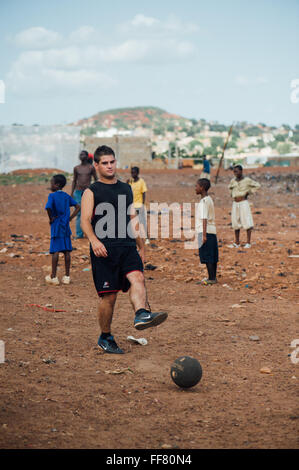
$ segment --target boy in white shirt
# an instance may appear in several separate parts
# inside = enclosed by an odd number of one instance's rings
[[[206,264],[208,273],[208,279],[205,279],[201,282],[206,285],[215,284],[217,281],[216,277],[218,258],[218,244],[217,240],[215,219],[214,204],[212,198],[207,194],[210,187],[210,181],[205,178],[200,178],[196,184],[196,194],[201,194],[201,200],[198,206],[196,217],[196,232],[198,233],[199,251],[200,261],[202,264]]]

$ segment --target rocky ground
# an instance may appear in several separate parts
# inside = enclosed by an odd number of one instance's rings
[[[231,201],[226,187],[231,177],[230,172],[222,172],[218,184],[212,186],[211,192],[215,205],[220,257],[217,286],[204,286],[199,283],[207,272],[199,262],[196,249],[186,249],[185,240],[180,238],[152,239],[146,253],[146,268],[145,273],[150,303],[153,311],[168,311],[168,321],[156,328],[137,333],[133,326],[133,315],[127,294],[119,294],[115,311],[113,333],[126,354],[117,357],[102,353],[96,346],[99,330],[97,323],[97,297],[92,281],[87,240],[73,240],[71,282],[69,286],[46,287],[44,279],[50,268],[49,243],[49,225],[44,207],[48,194],[48,182],[1,186],[0,243],[1,317],[0,338],[5,344],[5,362],[0,365],[0,448],[192,449],[235,448],[298,448],[298,409],[297,404],[298,366],[292,341],[299,337],[295,322],[298,311],[298,263],[299,249],[298,226],[298,174],[288,168],[250,171],[263,187],[251,200],[255,226],[251,250],[228,248],[233,240],[230,218]],[[147,203],[153,202],[180,203],[199,202],[193,188],[199,173],[191,170],[176,171],[146,171],[143,175],[148,185]],[[198,385],[189,389],[182,389],[175,385],[170,376],[171,363],[178,357],[185,355],[196,357],[202,365],[203,375]],[[127,335],[147,338],[147,346],[129,343]],[[126,181],[127,173],[120,171],[120,177]],[[241,241],[245,244],[245,233],[241,231]],[[63,275],[62,260],[58,277]]]

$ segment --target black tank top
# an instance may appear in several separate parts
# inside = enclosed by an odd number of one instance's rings
[[[106,184],[99,181],[93,183],[89,188],[94,194],[94,209],[91,224],[98,239],[106,246],[136,246],[136,241],[133,235],[130,221],[129,208],[133,203],[133,194],[130,185],[117,180],[116,184]]]

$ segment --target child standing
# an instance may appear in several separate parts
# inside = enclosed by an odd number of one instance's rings
[[[206,265],[208,273],[208,279],[205,279],[201,282],[205,285],[215,284],[217,281],[216,277],[218,258],[218,244],[217,240],[215,219],[214,204],[212,198],[207,194],[210,187],[210,181],[205,178],[201,178],[197,181],[196,188],[196,194],[201,194],[201,200],[198,206],[196,217],[196,231],[198,234],[199,250],[200,262]]]
[[[231,216],[232,220],[232,227],[235,233],[235,241],[231,247],[240,248],[240,229],[242,228],[247,231],[247,242],[243,248],[247,249],[251,248],[251,235],[254,224],[249,203],[247,198],[261,187],[259,183],[248,177],[243,177],[243,167],[240,165],[236,165],[233,169],[234,176],[229,185],[229,189],[233,200]]]
[[[80,205],[70,196],[61,189],[66,185],[66,179],[64,175],[59,174],[53,176],[51,180],[51,189],[52,193],[48,195],[48,200],[45,209],[47,210],[51,227],[51,231],[50,254],[52,254],[52,271],[51,275],[47,275],[45,279],[48,284],[59,285],[59,281],[56,274],[57,270],[59,256],[59,252],[63,252],[65,260],[65,275],[62,279],[63,284],[70,284],[70,252],[72,251],[71,236],[71,232],[69,222],[76,216],[80,209]],[[70,214],[70,206],[76,206],[71,216]]]
[[[147,234],[147,216],[145,204],[145,200],[146,196],[147,188],[146,184],[143,178],[139,177],[139,167],[131,167],[131,178],[126,182],[131,185],[132,190],[133,194],[133,203],[140,223],[140,227],[142,235],[142,238],[145,238],[145,243],[146,245],[150,243]]]

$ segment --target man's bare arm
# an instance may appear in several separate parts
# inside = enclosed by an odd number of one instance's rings
[[[107,251],[104,245],[99,241],[94,232],[91,224],[91,220],[93,212],[94,204],[94,197],[93,193],[90,189],[86,189],[83,194],[81,202],[81,227],[91,244],[93,251],[96,256],[103,257],[107,257],[108,255]]]
[[[75,189],[77,178],[77,173],[76,168],[74,168],[73,177],[72,185],[71,190],[71,197],[73,197],[73,194]]]

